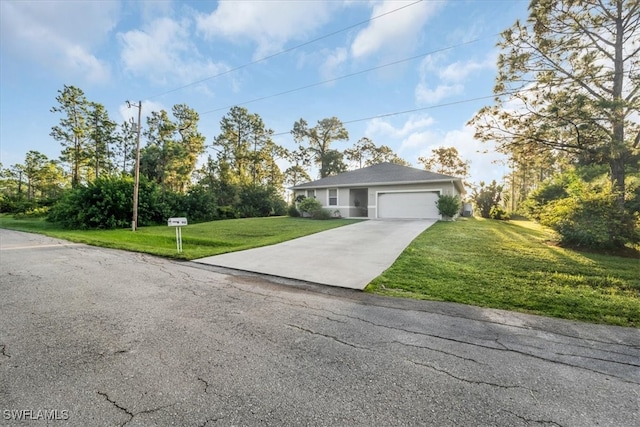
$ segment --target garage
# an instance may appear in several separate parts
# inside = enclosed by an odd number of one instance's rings
[[[314,197],[322,203],[322,207],[330,211],[335,216],[349,218],[428,219],[441,219],[436,203],[440,194],[444,194],[461,197],[466,193],[462,179],[389,162],[385,162],[326,177],[291,187],[295,198]]]
[[[438,193],[430,191],[422,191],[420,192],[395,192],[379,193],[377,202],[378,212],[378,218],[420,219],[425,218],[431,218],[436,219],[440,217],[436,203],[438,199]]]

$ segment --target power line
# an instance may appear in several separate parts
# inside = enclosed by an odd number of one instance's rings
[[[319,37],[311,40],[291,47],[278,52],[255,60],[250,62],[225,71],[187,84],[146,98],[147,99],[152,99],[190,87],[198,84],[248,67],[255,64],[265,61],[319,41],[362,25],[372,21],[420,3],[425,0],[418,0],[414,2],[359,22]]]
[[[422,111],[467,103],[508,95],[512,95],[521,92],[528,91],[526,90],[518,90],[520,91],[503,92],[503,93],[484,96],[466,99],[445,103],[412,109],[381,114],[378,115],[344,121],[341,123],[346,124],[355,123],[370,120],[406,114]],[[278,136],[290,134],[292,132],[288,131],[286,132],[274,133],[273,136]]]
[[[413,60],[424,57],[428,55],[456,48],[483,40],[487,38],[493,37],[497,34],[492,34],[492,35],[477,39],[423,53],[410,57],[377,66],[341,76],[292,89],[265,96],[223,107],[217,108],[200,113],[201,116],[210,113],[228,109],[235,106],[240,106],[276,97],[314,87],[319,86],[362,74]]]

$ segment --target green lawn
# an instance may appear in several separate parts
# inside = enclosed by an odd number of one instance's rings
[[[134,233],[129,229],[107,230],[66,230],[40,219],[16,219],[7,215],[0,215],[0,228],[39,233],[54,237],[97,246],[121,249],[189,260],[214,255],[278,243],[325,230],[357,222],[357,220],[336,219],[321,221],[300,218],[276,217],[225,220],[189,225],[182,228],[183,252],[178,255],[176,247],[175,228],[166,226],[143,227]]]
[[[497,221],[462,218],[454,222],[439,222],[418,237],[401,255],[392,266],[368,286],[367,291],[387,295],[461,303],[592,322],[640,327],[640,260],[599,254],[582,253],[548,244],[551,238],[549,232],[529,221]],[[355,222],[351,220],[316,221],[299,218],[280,217],[228,220],[189,225],[183,228],[184,253],[177,255],[175,244],[175,229],[165,226],[145,227],[134,233],[129,230],[74,231],[62,229],[41,219],[17,219],[0,214],[0,227],[40,233],[77,242],[185,259],[191,259],[272,244]]]
[[[418,237],[401,255],[392,266],[368,286],[367,291],[387,295],[462,303],[585,321],[639,327],[640,323],[640,259],[577,252],[548,244],[551,234],[529,221],[513,221],[507,222],[464,218],[454,222],[439,222]]]

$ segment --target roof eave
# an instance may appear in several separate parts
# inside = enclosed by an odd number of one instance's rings
[[[358,187],[381,186],[414,184],[452,183],[456,182],[459,191],[464,194],[466,192],[460,178],[446,178],[448,179],[421,180],[382,182],[368,182],[343,184],[325,185],[308,185],[302,184],[298,186],[289,187],[290,190],[300,190],[312,189],[333,188]]]

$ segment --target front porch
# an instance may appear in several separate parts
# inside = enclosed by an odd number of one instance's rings
[[[368,188],[357,188],[355,189],[349,189],[349,208],[348,217],[355,218],[368,218]]]

